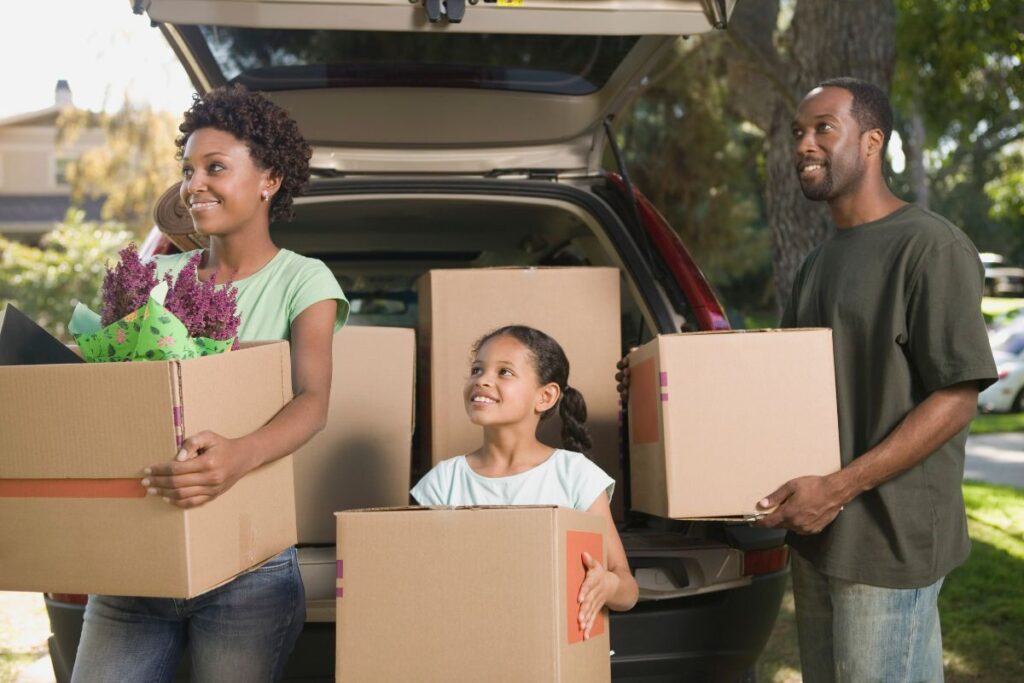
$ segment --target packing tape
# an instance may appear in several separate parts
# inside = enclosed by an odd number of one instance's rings
[[[146,496],[147,491],[141,484],[141,479],[0,479],[0,497],[21,498],[141,498]]]

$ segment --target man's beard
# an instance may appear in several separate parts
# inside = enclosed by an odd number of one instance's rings
[[[834,184],[831,169],[831,164],[823,166],[823,177],[820,182],[809,184],[800,181],[801,188],[803,193],[806,198],[812,201],[821,201],[829,199],[832,193]]]

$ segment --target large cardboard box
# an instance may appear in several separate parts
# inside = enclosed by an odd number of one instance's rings
[[[570,362],[570,384],[582,393],[588,406],[587,426],[593,438],[594,448],[588,455],[611,476],[621,483],[618,422],[618,396],[614,377],[621,352],[619,271],[614,268],[575,267],[571,268],[514,268],[431,270],[418,281],[420,327],[419,348],[420,431],[423,451],[429,464],[476,449],[482,443],[481,429],[470,422],[464,409],[462,389],[472,360],[471,347],[483,334],[503,325],[524,324],[539,329],[560,342]],[[541,424],[541,438],[550,445],[559,446],[561,425],[557,415]]]
[[[295,453],[296,501],[299,543],[334,545],[336,536],[335,511],[354,508],[403,506],[409,502],[412,439],[414,419],[414,390],[415,332],[407,328],[347,326],[335,335],[333,347],[333,375],[330,406],[326,428]]]
[[[296,543],[292,458],[283,458],[251,472],[213,502],[185,511],[146,494],[140,483],[144,467],[174,456],[183,436],[210,429],[230,438],[250,433],[270,420],[292,397],[289,350],[287,342],[256,343],[225,354],[184,361],[15,366],[0,367],[0,589],[186,598],[200,594]]]
[[[581,552],[605,558],[604,522],[600,516],[556,507],[484,507],[480,508],[415,508],[342,512],[338,515],[336,680],[340,682],[381,683],[399,681],[426,683],[530,682],[535,683],[598,683],[611,680],[607,615],[601,614],[587,641],[578,628],[578,592],[585,575]]]
[[[661,335],[630,354],[629,424],[632,509],[668,518],[747,517],[757,515],[756,503],[788,480],[802,475],[824,475],[839,470],[840,464],[832,339],[830,329],[794,329]]]

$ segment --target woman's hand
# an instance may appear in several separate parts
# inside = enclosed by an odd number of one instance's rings
[[[174,461],[151,466],[144,471],[147,477],[141,481],[149,494],[162,496],[164,500],[182,508],[191,508],[204,504],[228,490],[252,468],[243,449],[239,447],[239,440],[229,439],[210,431],[203,431],[185,440]]]
[[[584,552],[582,558],[587,569],[585,579],[581,587],[578,599],[580,605],[579,614],[579,627],[584,633],[584,639],[588,639],[596,618],[611,596],[615,595],[619,587],[620,580],[617,575],[607,570],[588,553]]]

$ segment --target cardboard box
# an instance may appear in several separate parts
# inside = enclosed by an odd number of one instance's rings
[[[182,436],[209,429],[228,437],[240,437],[264,425],[292,398],[289,349],[286,341],[245,345],[238,351],[186,361],[41,365],[0,367],[0,590],[13,590],[189,598],[209,589],[296,543],[291,457],[282,458],[250,473],[217,499],[196,509],[182,510],[146,493],[140,484],[143,468],[175,455]]]
[[[595,444],[588,456],[621,484],[618,420],[619,400],[614,377],[621,351],[619,270],[612,268],[574,267],[570,268],[515,268],[431,270],[418,281],[420,326],[419,347],[420,434],[428,465],[478,448],[482,441],[481,429],[470,422],[464,408],[462,391],[472,358],[471,347],[481,336],[494,329],[508,324],[524,324],[542,330],[561,344],[570,362],[570,383],[584,395],[588,409],[587,426]],[[552,446],[561,446],[561,423],[557,415],[541,424],[540,439]],[[613,505],[621,504],[621,496],[614,496]]]
[[[335,335],[333,347],[333,375],[330,408],[326,428],[295,453],[296,510],[299,543],[334,545],[336,536],[335,511],[354,508],[401,506],[409,504],[412,436],[414,419],[414,387],[415,335],[413,329],[403,328],[347,326]]]
[[[604,520],[599,516],[556,507],[482,507],[478,508],[415,508],[343,512],[338,515],[336,680],[365,683],[407,681],[447,683],[479,681],[597,683],[610,680],[608,617],[603,613],[586,641],[578,628],[578,592],[585,574],[581,558],[583,550],[604,558]]]
[[[668,518],[749,517],[757,514],[756,503],[791,478],[806,475],[824,475],[839,470],[840,463],[832,336],[829,328],[674,334],[659,336],[630,354],[629,424],[632,509]]]

